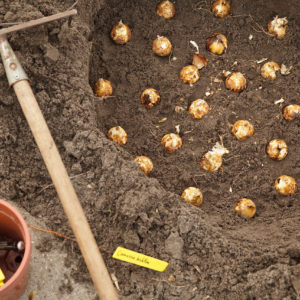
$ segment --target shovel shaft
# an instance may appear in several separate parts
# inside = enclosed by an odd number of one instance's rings
[[[65,212],[67,216],[89,271],[100,298],[104,300],[117,300],[118,296],[113,286],[112,282],[101,255],[82,208],[69,177],[47,125],[33,93],[28,81],[22,80],[13,84],[13,87],[36,142],[53,182]]]

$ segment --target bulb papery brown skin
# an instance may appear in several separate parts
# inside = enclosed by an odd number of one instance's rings
[[[185,83],[192,84],[199,80],[200,76],[199,72],[197,67],[193,65],[189,65],[184,67],[183,67],[180,72],[180,79]]]
[[[111,37],[114,42],[121,45],[126,44],[131,38],[131,31],[129,27],[121,21],[119,23],[114,25],[111,31]]]
[[[168,38],[161,36],[157,36],[157,38],[153,41],[152,45],[152,49],[155,54],[159,56],[167,56],[171,53],[172,49],[172,45]]]
[[[104,97],[111,96],[113,92],[113,88],[111,82],[107,80],[100,78],[95,84],[94,88],[95,94],[99,97]]]
[[[178,134],[170,133],[164,136],[161,141],[161,144],[164,148],[167,153],[172,153],[178,149],[182,146],[182,141],[181,137]]]
[[[199,188],[193,187],[187,187],[183,192],[181,196],[181,198],[187,202],[188,202],[193,205],[198,207],[202,204],[203,200],[203,196],[202,193]]]
[[[252,124],[249,121],[245,120],[239,120],[235,122],[232,129],[232,133],[234,134],[237,139],[241,140],[245,140],[245,139],[254,135],[254,128]]]
[[[200,162],[200,164],[201,168],[207,171],[217,171],[222,165],[222,158],[225,153],[229,153],[229,151],[222,145],[218,143],[216,143],[212,150],[206,153],[205,153]]]
[[[290,104],[292,105],[285,106],[283,110],[283,117],[288,121],[292,121],[296,119],[300,119],[300,105],[294,104]]]
[[[215,33],[213,34],[207,38],[206,42],[206,46],[207,50],[214,54],[219,55],[223,54],[226,51],[228,44],[227,38],[223,34],[219,33]]]
[[[163,1],[159,3],[157,7],[156,12],[159,16],[164,17],[166,19],[170,19],[174,17],[175,13],[175,8],[172,2],[168,1]]]
[[[140,170],[146,175],[150,173],[153,169],[153,165],[152,161],[149,157],[145,156],[136,156],[134,160],[136,161]]]
[[[266,148],[266,152],[269,156],[271,158],[275,160],[281,160],[285,158],[288,153],[288,147],[285,141],[280,139],[272,139],[268,144]]]
[[[120,126],[116,126],[109,129],[108,134],[108,138],[114,142],[119,145],[125,145],[127,141],[127,134],[125,130],[121,127]]]
[[[194,101],[193,101],[190,106],[189,108],[189,112],[194,118],[199,119],[200,119],[209,112],[210,108],[210,107],[206,101],[202,99],[198,99]]]
[[[207,65],[208,61],[208,59],[199,55],[196,53],[194,53],[193,56],[193,60],[192,64],[198,68],[199,70],[203,68]]]
[[[268,23],[268,29],[269,33],[278,38],[278,39],[282,39],[285,35],[286,33],[286,29],[288,24],[288,20],[285,18],[279,18],[277,15],[275,18]]]
[[[216,0],[212,5],[211,10],[215,16],[219,18],[223,18],[229,15],[230,11],[230,3],[226,0]]]
[[[246,198],[241,198],[243,199],[239,199],[235,204],[235,212],[239,214],[241,216],[247,218],[253,218],[256,212],[256,206],[254,202],[250,199]]]
[[[225,83],[226,88],[232,91],[237,92],[241,92],[246,89],[246,84],[247,82],[245,77],[242,73],[238,72],[234,72],[236,73],[232,73],[226,78]]]
[[[280,69],[279,65],[275,62],[271,61],[264,64],[261,69],[261,76],[264,78],[272,79],[272,80],[276,79],[276,72],[280,70]]]
[[[274,183],[275,188],[280,194],[285,195],[291,195],[296,193],[298,189],[298,187],[294,178],[290,176],[286,175],[280,175],[275,181],[275,185]]]
[[[148,109],[150,109],[159,104],[161,99],[159,94],[158,91],[152,88],[147,88],[149,89],[144,90],[142,94],[140,99],[142,104],[143,105]]]

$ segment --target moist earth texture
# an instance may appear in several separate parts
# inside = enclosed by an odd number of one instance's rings
[[[289,196],[280,195],[274,188],[276,177],[289,174],[300,185],[299,119],[288,122],[283,118],[282,109],[289,104],[299,104],[300,54],[300,1],[231,1],[231,14],[223,19],[217,19],[210,11],[211,2],[207,1],[178,0],[174,3],[176,12],[174,18],[167,20],[155,14],[158,1],[135,0],[121,1],[92,0],[75,2],[78,15],[69,20],[62,20],[32,29],[11,34],[8,39],[30,79],[30,83],[77,192],[108,269],[117,279],[120,299],[198,299],[276,299],[295,300],[300,298],[300,205],[299,192]],[[73,236],[69,224],[15,95],[8,85],[2,64],[0,70],[0,197],[19,204],[33,216],[41,218],[49,228],[67,236]],[[13,1],[0,1],[0,23],[23,22],[64,11],[74,5],[72,1],[17,0]],[[113,259],[112,255],[118,245],[169,262],[166,271],[161,273]],[[200,71],[200,79],[192,85],[183,83],[179,76],[181,68],[191,64],[195,47],[190,44],[191,39],[199,45],[199,54],[209,59],[207,66]],[[71,274],[77,281],[91,281],[76,243],[61,239],[61,245],[70,254],[65,262],[67,269],[71,261],[78,261],[78,268]],[[215,172],[204,171],[200,166],[200,160],[219,141],[230,151],[223,156],[222,168]],[[243,73],[247,80],[247,88],[239,94],[225,89],[223,70]],[[282,76],[279,71],[275,80],[261,78],[260,71],[264,58],[291,67],[290,74]],[[228,50],[222,55],[216,56],[206,50],[205,43],[207,37],[216,32],[224,34],[228,40]],[[280,162],[269,158],[265,151],[267,143],[276,138],[285,140],[289,149],[287,157]],[[133,38],[125,45],[117,45],[110,38],[111,28],[121,20],[131,28]],[[251,219],[242,218],[234,212],[234,203],[242,197],[251,199],[256,203],[257,214]],[[287,33],[283,39],[277,39],[267,33],[267,23],[277,15],[288,19]],[[248,120],[254,125],[255,135],[241,142],[231,133],[232,126],[238,120]],[[168,37],[173,47],[171,56],[159,57],[152,52],[152,42],[158,35]],[[160,143],[164,134],[177,132],[181,136],[183,143],[181,148],[170,154],[166,153]],[[180,197],[184,189],[191,186],[199,187],[203,194],[203,204],[198,208],[183,201]],[[149,111],[140,103],[140,95],[147,88],[155,88],[159,93],[162,101]],[[193,119],[188,110],[191,102],[200,98],[206,100],[211,109],[202,119]],[[93,86],[100,77],[111,81],[114,89],[112,97],[100,98],[95,96]],[[121,126],[128,133],[128,142],[120,147],[107,139],[107,131],[114,126]],[[153,162],[153,170],[147,177],[138,168],[133,159],[138,155],[147,155]],[[68,294],[70,287],[59,282],[62,294]],[[45,251],[52,251],[45,238]]]

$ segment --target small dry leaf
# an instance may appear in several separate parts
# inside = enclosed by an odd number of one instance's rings
[[[196,66],[199,70],[203,68],[207,65],[208,61],[208,59],[199,55],[195,53],[193,55],[193,59],[192,64]]]
[[[176,125],[175,128],[178,135],[180,132],[180,125]]]
[[[164,118],[163,118],[157,122],[161,123],[165,122],[167,119],[165,116]]]
[[[185,110],[183,107],[179,106],[175,106],[175,112],[178,113],[179,113]]]
[[[197,265],[193,265],[194,269],[195,268],[198,273],[202,274],[201,270],[200,269]]]
[[[172,275],[170,275],[168,279],[168,282],[174,282],[176,280],[174,276]]]
[[[286,75],[290,74],[290,72],[293,67],[294,66],[287,67],[283,64],[282,63],[280,70],[280,71],[282,75]]]
[[[111,273],[111,278],[117,289],[120,291],[120,290],[119,286],[118,281],[115,274],[113,273]]]
[[[28,298],[28,300],[33,300],[37,292],[34,290],[33,290],[29,293]]]
[[[267,58],[263,58],[261,59],[256,61],[257,64],[259,64],[269,59]]]
[[[274,101],[274,104],[280,104],[284,102],[285,100],[283,98],[279,98],[281,99]]]
[[[219,83],[224,81],[215,77],[213,81],[216,83]],[[225,75],[225,77],[226,77],[226,76]]]
[[[198,44],[194,41],[191,40],[190,43],[198,50],[194,53],[199,53],[199,48]]]
[[[223,70],[222,72],[222,76],[226,78],[232,73],[229,71]]]

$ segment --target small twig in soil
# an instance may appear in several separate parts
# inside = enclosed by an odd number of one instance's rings
[[[77,7],[78,1],[78,0],[76,0],[72,6],[67,9],[68,10],[72,10],[76,5]]]
[[[9,23],[0,23],[0,25],[1,27],[10,26],[21,24],[23,22],[11,22]]]
[[[205,8],[202,8],[201,5],[205,3],[206,7],[208,7],[208,5],[207,1],[201,1],[199,2],[194,5],[192,5],[192,9],[195,11],[196,10],[202,10],[206,11],[210,13],[212,13],[209,9]]]
[[[85,92],[83,93],[88,93],[88,95],[98,100],[106,97],[102,97],[100,98],[90,93],[86,90],[85,90],[80,87],[73,86],[66,82],[61,80],[59,80],[51,76],[47,75],[44,74],[36,70],[32,70],[32,68],[30,68],[30,71],[35,75],[37,75],[53,81],[66,86],[73,90],[79,90]],[[116,97],[114,96],[106,96],[109,97]]]
[[[103,96],[101,97],[97,97],[97,101],[96,99],[95,102],[103,100],[107,98],[114,98],[117,96]],[[94,97],[96,97],[95,95]]]
[[[152,280],[160,282],[165,282],[174,287],[179,288],[183,288],[188,286],[190,285],[185,285],[181,286],[173,284],[170,282],[166,280],[162,280],[154,278],[151,278]]]
[[[249,17],[252,21],[260,30],[257,30],[255,27],[251,26],[253,29],[254,30],[257,32],[261,32],[266,34],[267,35],[271,37],[273,37],[273,35],[272,35],[266,31],[264,29],[261,25],[256,22],[251,14],[247,14],[249,15],[239,15],[229,16],[233,18],[242,17]]]
[[[196,186],[197,186],[198,183],[197,182],[193,176],[192,179]]]
[[[57,79],[48,75],[46,75],[42,73],[38,72],[40,71],[30,69],[30,71],[34,74],[45,78],[61,84],[66,86],[70,88],[70,89],[74,89],[74,87],[68,83]],[[79,89],[78,87],[77,89]]]
[[[52,230],[44,229],[37,227],[28,223],[27,224],[28,226],[38,231],[39,231],[51,234],[56,235],[65,239],[65,240],[69,240],[75,242],[77,242],[75,238],[64,235],[58,232]],[[101,247],[101,252],[105,252],[106,254],[111,255],[111,252],[108,251],[102,248]],[[72,242],[71,247],[73,253],[74,251],[74,246]]]
[[[177,57],[173,56],[173,50],[172,50],[169,56],[169,64],[172,65],[172,62],[170,61],[176,61],[177,59]]]
[[[65,239],[72,240],[72,241],[76,241],[75,239],[62,234],[51,230],[45,229],[40,228],[35,226],[28,223],[27,224],[28,226],[36,230],[52,234],[56,235]]]
[[[249,16],[255,25],[260,29],[262,30],[260,31],[255,30],[255,28],[253,28],[254,30],[258,32],[262,32],[269,36],[273,37],[270,33],[266,32],[262,26],[256,22],[254,20],[252,15],[250,13]]]
[[[37,192],[37,195],[41,194],[43,191],[50,187],[55,186],[52,184],[54,183],[50,184],[46,186],[44,186],[41,190]],[[86,173],[83,173],[69,177],[71,179],[73,179],[79,177],[88,173],[89,172],[84,172]]]
[[[205,177],[207,175],[203,174],[196,174],[192,176],[196,177]]]
[[[158,136],[154,134],[150,128],[149,130],[152,135],[152,136],[156,138]]]

